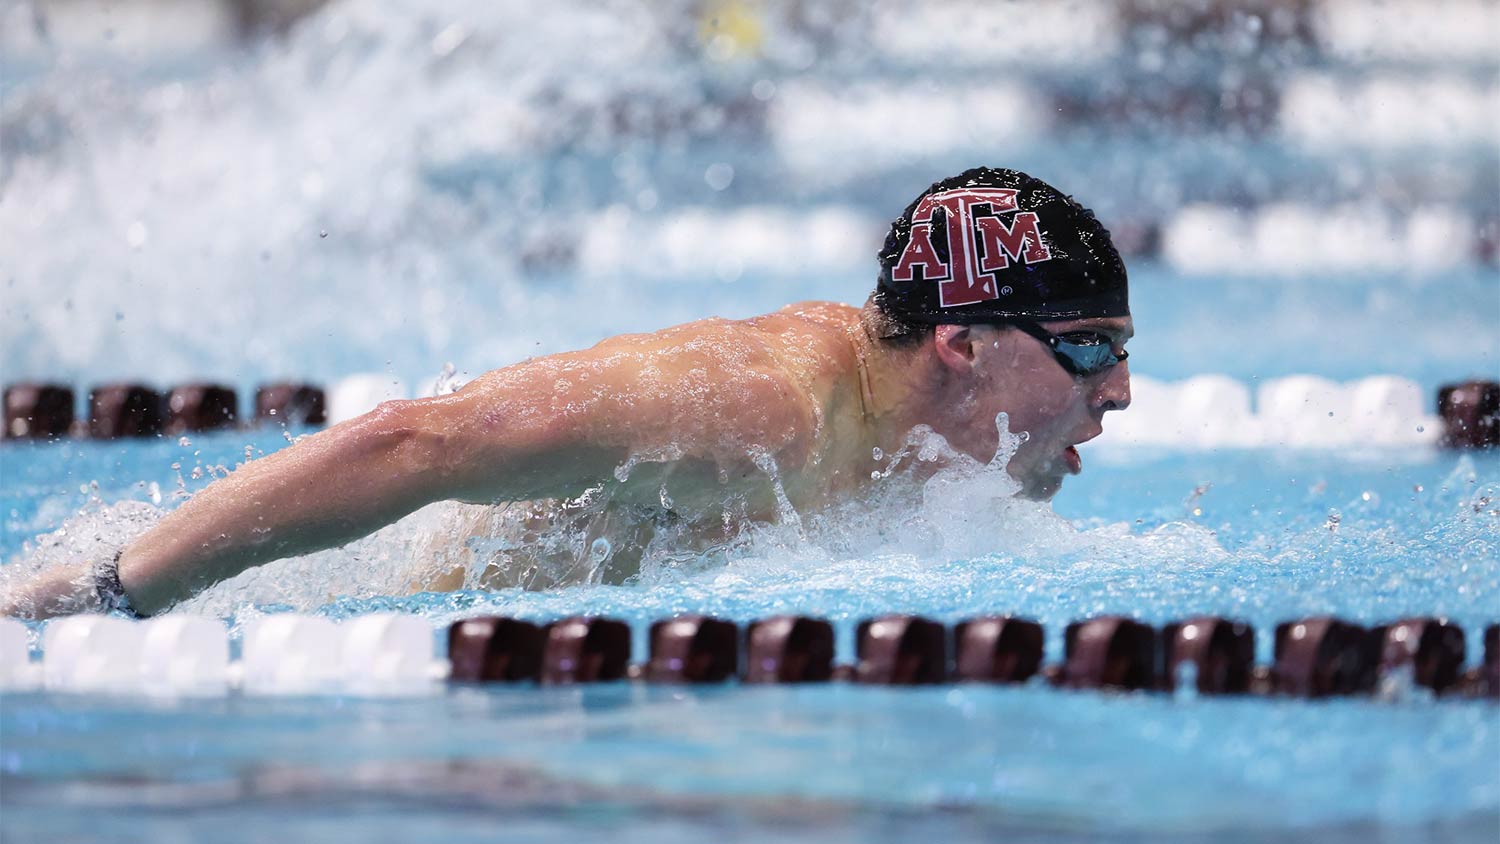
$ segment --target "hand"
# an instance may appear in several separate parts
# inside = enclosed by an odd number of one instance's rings
[[[99,611],[92,564],[87,563],[73,563],[64,565],[54,565],[35,573],[0,596],[0,615],[42,619],[78,613]]]

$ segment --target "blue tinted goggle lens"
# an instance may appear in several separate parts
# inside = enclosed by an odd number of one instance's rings
[[[1068,361],[1074,374],[1091,375],[1103,371],[1125,359],[1128,354],[1122,351],[1118,356],[1114,353],[1111,341],[1107,336],[1097,334],[1087,343],[1076,342],[1073,335],[1059,337],[1052,351],[1060,358]]]
[[[1070,332],[1063,335],[1053,335],[1034,323],[1016,322],[1016,327],[1048,345],[1059,363],[1071,374],[1082,377],[1098,374],[1128,358],[1128,352],[1114,353],[1112,338],[1100,333],[1088,331]]]

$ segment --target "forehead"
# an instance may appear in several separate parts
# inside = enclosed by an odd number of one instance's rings
[[[1134,336],[1133,319],[1129,316],[1122,317],[1092,318],[1041,322],[1040,325],[1051,333],[1064,333],[1072,331],[1091,330],[1106,334],[1122,342]]]

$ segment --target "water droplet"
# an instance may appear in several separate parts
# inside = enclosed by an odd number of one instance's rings
[[[319,235],[320,238],[325,238],[328,236],[328,232],[325,230],[320,230]]]
[[[178,443],[179,447],[192,447],[192,441],[188,437],[184,436],[178,439]]]
[[[705,181],[712,190],[719,191],[725,190],[733,182],[735,171],[732,165],[723,162],[719,162],[710,165],[705,171],[704,176]]]

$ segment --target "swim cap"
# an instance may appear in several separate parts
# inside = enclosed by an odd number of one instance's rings
[[[1126,269],[1108,233],[1089,210],[1042,181],[1010,169],[976,168],[932,185],[894,221],[880,255],[881,271],[876,297],[883,310],[911,321],[929,324],[1002,323],[1018,319],[1058,320],[1129,315]]]

